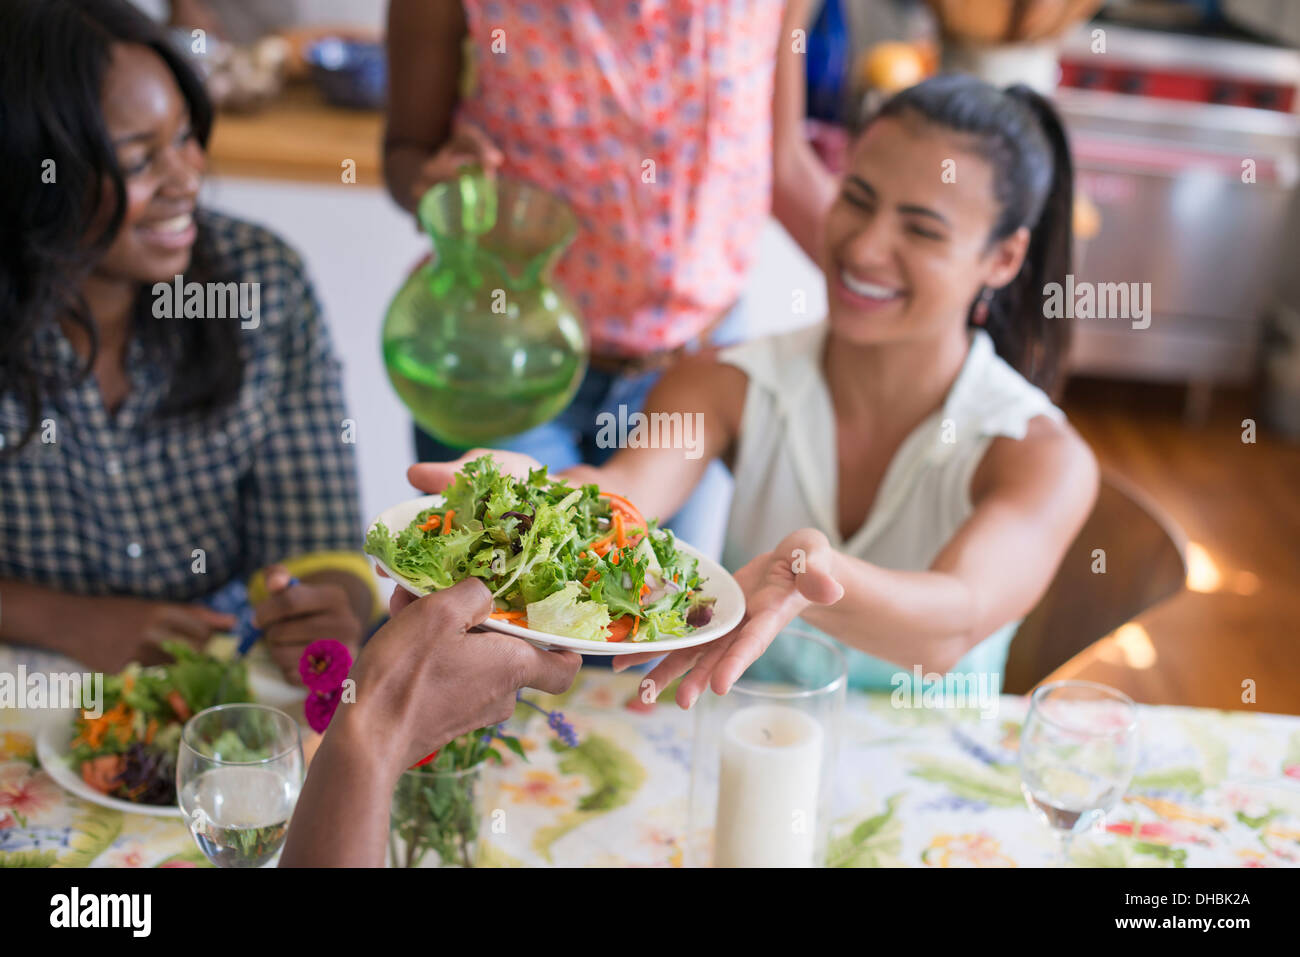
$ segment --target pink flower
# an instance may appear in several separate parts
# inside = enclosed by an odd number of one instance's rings
[[[346,646],[336,640],[319,640],[308,645],[299,660],[299,673],[306,687],[315,692],[331,693],[339,688],[346,677],[352,665],[352,657]]]
[[[1300,779],[1300,763],[1284,766],[1283,771],[1284,775],[1291,778]]]
[[[34,769],[26,762],[8,762],[0,765],[0,815],[7,819],[27,820],[58,806],[62,800],[62,790],[45,772]]]
[[[328,694],[318,691],[314,691],[307,696],[304,705],[305,714],[309,725],[313,731],[320,733],[325,732],[341,700],[342,694],[342,688],[338,687]]]
[[[179,859],[164,862],[158,865],[159,868],[197,868],[197,865],[191,861]]]

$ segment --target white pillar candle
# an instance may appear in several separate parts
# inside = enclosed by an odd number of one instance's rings
[[[804,712],[784,705],[757,705],[738,710],[724,724],[720,749],[720,774],[715,834],[715,867],[812,867],[814,862],[817,805],[821,773],[824,733],[818,721]]]

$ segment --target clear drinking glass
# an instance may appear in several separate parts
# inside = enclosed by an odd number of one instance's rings
[[[279,855],[303,778],[304,761],[299,726],[287,713],[259,704],[230,704],[213,707],[192,716],[183,729],[177,764],[177,790],[180,804],[197,844],[208,860],[218,867],[244,868],[268,865]]]
[[[1126,694],[1100,684],[1083,681],[1060,681],[1042,685],[1033,692],[1029,711],[1021,733],[1019,753],[1022,791],[1030,807],[1059,838],[1062,863],[1068,864],[1072,839],[1104,818],[1106,812],[1119,801],[1131,781],[1138,758],[1138,717],[1136,705]]]
[[[433,771],[431,765],[405,770],[395,787],[390,810],[389,867],[413,868],[422,867],[473,867],[477,861],[479,841],[487,815],[483,803],[483,777],[486,772],[485,763],[467,769],[455,771]]]
[[[847,680],[845,658],[833,641],[806,629],[790,628],[779,634],[761,660],[756,661],[725,697],[706,692],[696,704],[686,859],[688,866],[751,867],[808,867],[824,865],[829,827],[831,789]]]

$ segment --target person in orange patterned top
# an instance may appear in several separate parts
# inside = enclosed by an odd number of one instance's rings
[[[560,3],[494,0],[391,0],[388,25],[390,96],[384,154],[386,183],[394,199],[411,212],[426,189],[472,163],[541,185],[566,200],[580,219],[579,235],[555,272],[584,318],[591,335],[591,366],[575,400],[556,420],[498,445],[530,454],[557,471],[579,463],[600,464],[614,451],[597,443],[599,413],[638,412],[658,373],[682,352],[741,339],[742,321],[736,306],[769,211],[814,259],[820,222],[837,185],[802,137],[805,67],[802,38],[811,0],[582,0]],[[682,537],[709,552],[719,548],[728,492],[725,469],[715,461],[706,481],[671,523]],[[416,430],[419,461],[452,459],[461,453]],[[471,91],[462,96],[462,74],[468,62]]]

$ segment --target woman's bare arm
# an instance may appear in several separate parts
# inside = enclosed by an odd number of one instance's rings
[[[773,159],[772,214],[814,262],[820,262],[821,223],[837,192],[838,178],[822,163],[805,138],[803,124],[806,108],[806,53],[795,51],[794,31],[803,29],[805,40],[812,6],[810,0],[788,0],[778,43],[773,104]]]
[[[1070,428],[1042,418],[1031,424],[1026,440],[996,439],[977,471],[970,490],[975,512],[924,572],[891,571],[834,550],[823,532],[812,528],[793,531],[771,552],[758,556],[735,573],[746,593],[746,618],[736,630],[709,645],[702,657],[696,648],[669,653],[642,682],[661,689],[683,674],[675,700],[688,709],[707,687],[722,695],[767,648],[780,629],[798,616],[846,644],[906,668],[919,665],[927,672],[948,672],[976,644],[998,628],[1027,614],[1047,587],[1060,560],[1089,513],[1097,490],[1097,466],[1089,448]],[[616,670],[653,659],[653,652],[618,658]]]
[[[848,645],[908,668],[920,664],[926,671],[947,672],[980,640],[1029,612],[1049,585],[1061,559],[1091,511],[1098,487],[1098,468],[1089,447],[1069,426],[1041,417],[1032,422],[1025,440],[995,439],[976,472],[970,489],[974,512],[925,572],[891,571],[836,551],[830,572],[846,591],[834,605],[809,607],[802,617]]]
[[[604,437],[620,443],[619,451],[602,467],[579,466],[562,474],[575,481],[593,482],[634,502],[647,518],[672,516],[689,498],[713,459],[728,456],[738,435],[748,377],[736,367],[719,362],[710,352],[684,357],[664,373],[647,398],[642,419],[632,419],[633,410],[629,410],[627,435],[620,434],[618,418],[604,420],[609,427]],[[659,447],[632,447],[637,440],[632,424],[644,423],[646,439],[658,443]]]
[[[621,421],[629,426],[625,435],[618,415],[592,423],[598,429],[608,426],[602,436],[620,448],[602,467],[581,465],[559,473],[572,484],[592,483],[631,500],[648,519],[668,519],[690,496],[713,458],[728,457],[738,435],[748,378],[739,368],[718,362],[709,352],[683,357],[663,375],[648,397],[643,419],[633,418],[634,410],[627,410]],[[492,454],[503,471],[525,479],[529,470],[540,465],[530,457],[514,452],[476,448],[452,462],[420,463],[408,469],[408,479],[414,487],[429,493],[441,493],[464,463],[485,454]],[[642,437],[659,440],[659,447],[631,447],[637,421],[645,421]]]
[[[451,138],[463,61],[462,44],[468,30],[461,0],[391,0],[388,13],[387,44],[389,79],[389,99],[383,145],[385,182],[391,195],[399,205],[413,212],[417,203],[416,187],[423,164]]]
[[[99,596],[73,594],[52,588],[0,578],[0,640],[24,644],[66,655],[97,671],[116,672],[133,660],[149,664],[169,660],[159,645],[167,639],[182,639],[200,648],[213,633],[234,629],[237,618],[200,605],[115,595]]]

